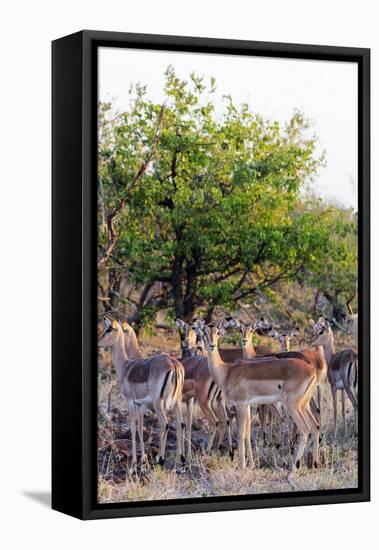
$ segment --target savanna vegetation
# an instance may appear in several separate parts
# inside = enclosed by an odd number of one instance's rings
[[[229,95],[217,101],[217,82],[192,74],[183,81],[170,66],[165,75],[165,102],[155,104],[142,84],[129,89],[129,109],[118,113],[111,103],[100,103],[98,109],[98,313],[127,319],[134,328],[147,354],[165,352],[180,355],[180,340],[174,324],[175,317],[190,322],[199,315],[208,322],[230,313],[247,320],[264,317],[283,330],[298,326],[305,339],[308,319],[323,313],[341,325],[347,308],[357,309],[357,212],[337,204],[328,203],[318,197],[314,177],[327,161],[327,155],[318,151],[317,140],[304,114],[296,110],[285,125],[266,119],[246,105],[237,105]],[[115,376],[110,364],[106,365],[103,357],[99,371],[99,496],[102,501],[173,498],[177,497],[353,486],[357,482],[356,441],[352,433],[330,450],[329,446],[322,449],[324,469],[310,473],[289,485],[284,473],[286,460],[277,458],[274,446],[256,445],[257,461],[264,468],[253,472],[242,472],[223,455],[206,455],[203,451],[203,417],[195,411],[198,450],[186,474],[159,467],[152,472],[148,483],[127,477],[128,446],[123,442],[128,433],[127,416],[122,398],[115,388],[109,399],[109,392],[115,384]],[[327,394],[325,440],[330,430],[331,403]],[[337,342],[353,345],[348,336],[336,333]],[[147,440],[154,441],[154,420],[152,415]],[[230,335],[229,341],[236,346],[238,341]]]

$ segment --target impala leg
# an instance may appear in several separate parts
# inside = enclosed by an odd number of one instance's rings
[[[220,416],[221,416],[224,427],[224,432],[226,431],[229,456],[233,459],[233,454],[232,443],[231,434],[230,421],[227,412],[225,404],[222,400],[220,400],[219,405]]]
[[[322,425],[322,405],[323,391],[320,383],[317,386],[317,399],[319,414],[319,423],[321,427]]]
[[[342,390],[341,395],[341,408],[343,421],[344,433],[345,438],[347,435],[346,416],[346,409],[345,390]]]
[[[312,464],[314,468],[318,468],[319,444],[320,428],[319,424],[313,415],[310,406],[309,401],[305,406],[303,410],[304,415],[309,426],[311,432],[313,445],[312,456]]]
[[[355,394],[352,390],[351,387],[347,386],[346,388],[346,392],[348,397],[352,404],[354,409],[354,423],[355,431],[357,434],[358,430],[358,401]]]
[[[217,448],[220,449],[222,448],[225,436],[226,431],[226,427],[224,421],[224,420],[219,418],[219,431],[217,443]]]
[[[313,416],[321,427],[321,417],[319,409],[317,404],[313,397],[312,397],[309,403],[310,408],[309,406],[311,412]]]
[[[298,431],[298,429],[296,424],[293,420],[291,427],[290,428],[290,438],[292,447],[294,447],[296,442],[296,438]]]
[[[248,405],[247,410],[245,425],[245,442],[247,453],[248,460],[251,467],[255,466],[254,465],[252,449],[251,438],[251,407],[249,406]]]
[[[273,414],[271,409],[269,407],[268,410],[268,419],[269,425],[268,436],[268,440],[270,444],[272,443],[273,433]]]
[[[277,440],[279,444],[283,444],[283,423],[284,417],[283,413],[279,407],[278,403],[273,403],[270,407],[272,418],[272,422],[276,419],[279,425],[277,428],[278,439]]]
[[[242,404],[238,404],[236,407],[237,418],[238,436],[238,443],[239,453],[241,466],[244,470],[246,468],[245,445],[246,418],[247,414],[247,409],[246,405]]]
[[[231,429],[230,422],[231,422],[228,417],[226,420],[227,429],[226,427],[226,429],[228,446],[229,455],[232,460],[233,460],[234,454],[232,443]]]
[[[129,408],[129,413],[131,430],[132,444],[132,462],[130,470],[130,474],[134,475],[137,471],[137,460],[136,437],[137,412],[133,403]]]
[[[182,415],[181,408],[181,400],[175,404],[176,420],[176,425],[177,423],[176,430],[177,439],[176,452],[176,456],[177,462],[185,463],[184,450],[184,444],[185,426]]]
[[[165,412],[162,405],[159,408],[157,408],[156,413],[158,418],[159,428],[159,451],[156,460],[157,463],[163,466],[164,462],[165,454],[166,443],[168,430],[168,420]]]
[[[207,450],[208,454],[210,452],[216,440],[216,449],[218,445],[218,443],[216,439],[216,436],[218,436],[218,440],[220,439],[219,435],[220,425],[220,421],[217,412],[215,412],[216,406],[215,400],[217,396],[218,390],[216,385],[212,394],[208,398],[206,405],[207,410],[209,411],[209,415],[213,417],[214,428],[210,438],[208,441]]]
[[[265,442],[266,438],[266,430],[265,432],[266,421],[267,409],[266,405],[260,405],[259,408],[259,420],[262,433],[263,442]]]
[[[140,442],[141,454],[141,472],[144,472],[146,468],[146,457],[143,436],[144,418],[145,408],[143,405],[138,407],[137,417],[138,425],[138,434]]]
[[[209,453],[211,449],[214,441],[217,429],[217,420],[212,410],[208,405],[208,401],[206,404],[202,403],[199,400],[199,405],[204,415],[208,422],[210,431],[210,436],[208,440],[207,448],[206,449]]]
[[[299,434],[299,440],[298,447],[293,467],[291,472],[294,472],[300,468],[301,461],[310,431],[310,428],[307,423],[301,409],[301,402],[291,402],[286,404],[294,422],[297,427]]]
[[[358,431],[358,406],[357,406],[355,407],[354,408],[354,426],[355,432],[357,435]]]
[[[222,445],[224,437],[225,432],[225,428],[223,423],[223,419],[221,415],[218,398],[219,397],[219,393],[217,390],[211,401],[210,406],[211,409],[216,418],[217,426],[217,432],[215,438],[215,448],[218,449]]]
[[[186,452],[187,460],[190,461],[191,460],[192,444],[192,426],[193,412],[194,398],[190,398],[186,403],[186,430],[187,450],[187,454]]]
[[[333,440],[335,440],[337,429],[337,412],[338,414],[337,407],[337,390],[335,386],[331,385],[331,389],[333,401],[334,422],[333,433]]]

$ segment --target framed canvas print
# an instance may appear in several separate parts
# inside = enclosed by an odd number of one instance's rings
[[[368,49],[85,31],[53,41],[53,487],[53,508],[83,519],[363,501],[369,500],[370,461],[369,250],[370,105],[369,100],[370,54]]]

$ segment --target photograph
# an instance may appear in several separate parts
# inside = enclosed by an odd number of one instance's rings
[[[359,294],[358,229],[359,216],[358,167],[359,72],[357,62],[253,55],[230,55],[100,45],[97,56],[97,216],[97,308],[97,504],[102,505],[126,503],[348,490],[359,488],[358,321]]]

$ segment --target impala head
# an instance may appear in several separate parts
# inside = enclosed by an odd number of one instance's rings
[[[255,324],[247,323],[241,323],[239,328],[240,328],[242,346],[243,348],[247,347],[249,342],[251,341],[251,338],[256,329],[256,328]]]
[[[181,330],[183,335],[182,344],[183,351],[185,356],[193,356],[197,354],[199,345],[198,337],[195,331],[195,321],[189,324],[178,318],[175,321],[176,326]]]
[[[200,323],[202,322],[195,321],[195,326],[196,334],[201,338],[204,343],[206,350],[211,352],[216,351],[219,337],[224,334],[227,327],[227,322],[223,320],[218,322],[217,324],[211,324],[207,325]]]
[[[254,326],[257,333],[261,335],[268,335],[272,329],[272,324],[262,317],[254,323]]]
[[[103,330],[98,335],[98,341],[97,343],[98,347],[110,347],[115,343],[117,335],[121,327],[118,321],[109,319],[110,318],[105,317],[104,320]]]
[[[226,317],[224,320],[224,328],[237,329],[239,329],[241,325],[239,321],[236,318],[232,317]]]
[[[286,351],[286,352],[290,351],[290,343],[293,338],[298,334],[299,330],[300,329],[296,328],[289,333],[279,333],[274,329],[273,328],[270,332],[270,336],[278,340],[280,344],[281,348],[282,351]]]
[[[332,336],[332,331],[330,323],[325,317],[320,317],[317,323],[314,323],[313,329],[316,336],[314,342],[313,340],[312,345],[317,346],[323,346],[327,345],[330,340],[331,334]]]

